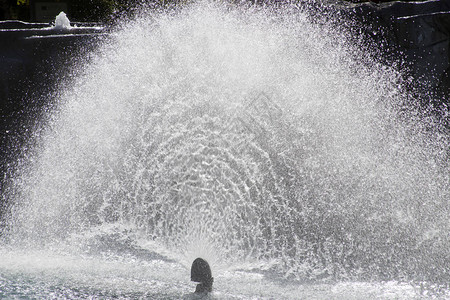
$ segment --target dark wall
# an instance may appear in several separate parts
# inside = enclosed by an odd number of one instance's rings
[[[30,22],[51,22],[56,15],[61,11],[67,13],[72,21],[89,21],[93,22],[105,21],[113,12],[117,7],[116,0],[18,0],[0,0],[0,20],[18,20]]]
[[[51,22],[60,11],[64,11],[68,16],[70,20],[78,22],[107,22],[113,20],[117,15],[126,14],[132,14],[138,6],[157,7],[182,2],[186,2],[191,0],[97,0],[96,0],[0,0],[0,21],[13,19],[30,22]]]
[[[360,20],[362,24],[368,24],[366,34],[374,36],[377,32],[379,34],[374,39],[386,44],[384,55],[392,57],[405,63],[405,75],[411,76],[418,81],[421,81],[425,88],[436,90],[448,96],[450,85],[448,77],[450,69],[450,1],[433,1],[411,2],[396,1],[378,4],[367,3],[352,5],[345,8],[356,18]]]

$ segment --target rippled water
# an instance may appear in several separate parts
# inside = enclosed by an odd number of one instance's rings
[[[80,63],[72,81],[60,89],[57,108],[48,112],[49,121],[36,134],[35,148],[22,165],[7,192],[12,207],[8,225],[2,237],[0,272],[1,296],[97,298],[178,298],[189,295],[195,286],[189,282],[189,267],[194,258],[202,256],[212,264],[216,298],[405,299],[449,296],[449,207],[448,138],[439,119],[417,109],[403,88],[401,77],[395,70],[374,61],[356,45],[349,43],[343,30],[310,23],[308,13],[297,10],[245,9],[202,1],[173,13],[144,13],[134,21],[121,25],[95,54]]]

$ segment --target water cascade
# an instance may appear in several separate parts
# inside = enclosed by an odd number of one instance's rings
[[[282,13],[265,9],[240,9],[223,4],[200,2],[175,12],[145,13],[135,20],[122,24],[86,62],[81,61],[72,81],[60,86],[56,108],[48,112],[48,121],[36,133],[35,148],[17,174],[8,190],[11,208],[0,251],[7,260],[0,263],[0,280],[9,284],[24,274],[48,273],[50,283],[44,290],[60,284],[58,291],[70,290],[74,298],[88,295],[131,296],[155,295],[174,297],[192,290],[188,276],[193,257],[203,257],[211,263],[218,297],[243,299],[247,297],[270,298],[333,298],[333,291],[343,298],[349,290],[366,289],[366,296],[383,297],[379,286],[372,290],[361,282],[401,282],[393,289],[398,297],[417,295],[400,283],[425,282],[437,287],[449,282],[450,273],[448,137],[438,119],[412,105],[398,72],[373,60],[336,29],[311,23],[306,12],[288,9]],[[304,290],[311,283],[330,284],[331,288]]]

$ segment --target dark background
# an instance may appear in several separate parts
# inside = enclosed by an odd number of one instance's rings
[[[30,22],[51,22],[59,11],[63,11],[67,13],[71,21],[80,22],[104,22],[109,20],[115,13],[129,10],[136,5],[138,1],[128,0],[51,0],[0,0],[0,20],[18,20]],[[157,3],[160,1],[151,1]]]

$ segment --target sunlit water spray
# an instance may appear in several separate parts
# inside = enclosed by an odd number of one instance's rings
[[[190,290],[188,269],[194,258],[201,256],[211,263],[219,296],[243,298],[252,296],[294,298],[305,296],[315,298],[350,295],[381,296],[385,287],[338,283],[333,287],[305,289],[300,282],[387,280],[441,284],[449,282],[449,208],[448,139],[437,119],[430,130],[431,116],[425,118],[407,103],[398,73],[373,61],[347,42],[344,35],[332,29],[311,24],[303,12],[272,13],[267,10],[244,10],[203,2],[175,13],[148,14],[119,28],[80,70],[70,85],[61,89],[56,110],[49,113],[49,125],[36,133],[38,147],[14,180],[9,199],[13,205],[9,224],[3,236],[5,260],[0,267],[12,274],[42,272],[53,278],[67,277],[66,287],[75,284],[86,293],[130,296],[155,295],[176,297]],[[387,295],[411,297],[403,286],[397,285]],[[41,261],[54,262],[55,268],[42,267]],[[92,290],[93,282],[103,291]],[[277,280],[289,280],[280,287]]]

